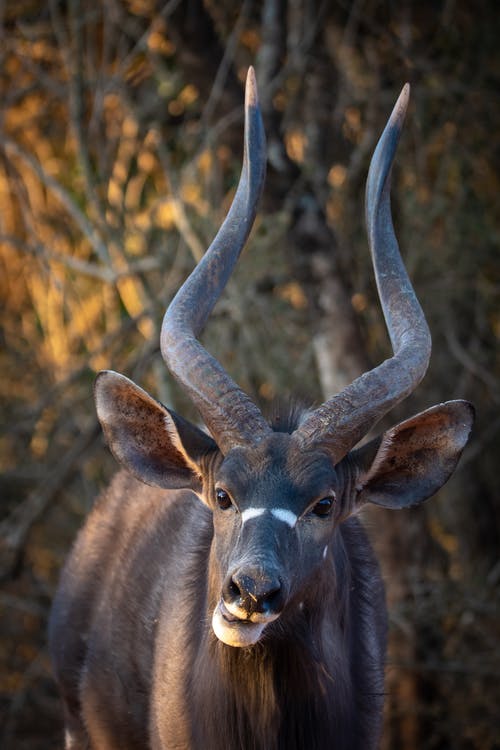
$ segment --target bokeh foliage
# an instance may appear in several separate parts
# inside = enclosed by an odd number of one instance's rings
[[[417,690],[388,717],[387,748],[499,748],[500,510],[498,483],[500,288],[498,197],[498,157],[500,149],[498,15],[495,3],[411,3],[289,1],[233,2],[81,0],[3,3],[0,55],[0,245],[2,317],[0,566],[2,748],[44,749],[60,742],[60,714],[45,647],[45,624],[60,565],[96,494],[116,469],[101,440],[92,401],[92,381],[101,367],[121,371],[183,414],[196,416],[165,371],[158,348],[162,311],[213,236],[233,196],[241,161],[242,85],[248,64],[256,64],[269,142],[268,184],[255,229],[228,290],[216,309],[204,340],[242,386],[265,406],[278,394],[296,393],[317,402],[322,397],[313,339],[325,310],[318,303],[322,263],[335,266],[350,303],[367,359],[374,364],[389,351],[375,293],[363,225],[363,187],[371,150],[404,80],[412,82],[412,103],[394,174],[395,212],[402,249],[433,332],[434,350],[428,378],[399,416],[449,398],[463,397],[475,402],[478,414],[476,434],[455,478],[425,510],[408,513],[406,524],[417,529],[405,596],[391,613],[392,630],[416,637],[415,663],[394,664],[398,675],[412,674]],[[319,212],[308,238],[315,247],[318,232],[331,233],[332,259],[319,257],[293,234],[312,204]],[[389,727],[410,716],[413,744],[403,745]]]

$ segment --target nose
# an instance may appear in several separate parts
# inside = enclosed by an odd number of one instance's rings
[[[228,577],[223,588],[223,598],[226,604],[232,604],[243,610],[249,616],[255,613],[266,615],[274,615],[280,612],[284,604],[284,589],[281,579],[276,573],[255,569],[240,569]]]

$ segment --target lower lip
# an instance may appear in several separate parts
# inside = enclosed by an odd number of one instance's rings
[[[243,648],[253,645],[259,641],[265,627],[264,623],[254,623],[247,621],[237,619],[230,614],[221,601],[215,608],[212,619],[212,627],[217,638],[228,646]]]

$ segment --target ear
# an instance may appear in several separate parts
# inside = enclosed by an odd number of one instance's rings
[[[206,434],[162,405],[127,378],[113,371],[102,371],[97,375],[94,391],[97,413],[109,446],[116,459],[142,482],[164,488],[189,488],[200,494],[202,489],[202,480],[200,459],[209,452],[217,450],[215,442]]]
[[[397,425],[372,442],[350,454],[360,472],[356,487],[357,495],[356,505],[370,502],[389,508],[404,508],[419,504],[433,495],[450,477],[468,440],[474,417],[474,410],[471,404],[465,401],[451,401],[433,407]]]

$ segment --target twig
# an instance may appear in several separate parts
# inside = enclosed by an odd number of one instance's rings
[[[160,264],[157,258],[150,257],[146,257],[139,260],[119,272],[115,272],[109,268],[103,268],[94,263],[91,263],[74,257],[51,251],[45,246],[39,243],[36,247],[23,242],[14,236],[10,235],[0,234],[0,241],[11,245],[20,251],[35,256],[42,254],[45,260],[53,261],[61,264],[74,271],[109,284],[114,284],[120,279],[141,273],[160,269]]]
[[[69,54],[64,54],[65,47],[61,49],[68,70],[70,123],[72,127],[77,145],[76,156],[79,161],[84,179],[85,192],[88,203],[93,206],[102,226],[106,226],[105,213],[93,174],[87,140],[84,133],[85,93],[85,83],[83,75],[84,67],[84,57],[82,31],[82,14],[79,0],[72,0],[69,4],[69,20],[71,32],[71,44],[66,43],[66,49],[69,49]],[[56,23],[61,21],[58,13],[55,9],[56,3],[51,2],[53,16]]]
[[[496,377],[483,367],[475,360],[471,356],[463,347],[460,343],[451,325],[448,325],[445,330],[445,335],[451,353],[462,366],[474,376],[480,380],[490,389],[493,400],[497,403],[500,401],[500,392],[499,394],[500,385]]]
[[[114,88],[117,80],[121,82],[124,80],[126,71],[129,68],[137,53],[146,51],[148,38],[151,32],[151,27],[159,18],[166,19],[170,14],[174,12],[182,0],[168,0],[155,16],[154,20],[138,39],[129,53],[123,59],[114,73],[110,78],[109,83],[103,87],[102,97]]]
[[[90,222],[78,207],[76,203],[69,193],[57,180],[47,173],[41,165],[36,160],[14,141],[4,135],[0,138],[0,142],[9,153],[9,151],[20,159],[61,202],[89,241],[101,261],[107,266],[111,266],[111,263],[106,245],[99,236]]]
[[[177,196],[179,191],[177,182],[172,179],[173,172],[167,150],[158,138],[158,155],[162,166],[167,187],[170,194],[169,202],[171,203],[173,210],[173,218],[177,229],[190,250],[196,263],[200,261],[204,254],[205,248],[192,229],[186,214],[183,202]]]
[[[70,475],[75,465],[81,456],[99,435],[99,427],[96,419],[90,428],[86,430],[63,457],[42,486],[34,490],[25,501],[16,507],[0,524],[0,579],[8,578],[14,568],[32,525],[39,519]]]
[[[230,67],[234,59],[236,49],[242,29],[247,19],[251,4],[248,0],[244,0],[239,14],[233,29],[225,45],[224,55],[218,68],[215,80],[204,108],[201,120],[202,127],[206,128],[211,120],[214,111],[224,89],[224,87]]]
[[[42,654],[38,653],[28,665],[22,677],[22,682],[12,699],[9,706],[6,719],[1,737],[2,741],[2,747],[8,747],[14,736],[16,728],[17,718],[21,712],[27,697],[27,689],[30,684],[37,675],[45,673],[43,662]]]

